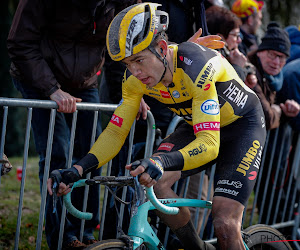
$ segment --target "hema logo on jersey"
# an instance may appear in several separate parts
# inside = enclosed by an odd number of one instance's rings
[[[202,122],[204,123],[199,123],[194,125],[193,127],[194,131],[194,135],[195,134],[199,132],[204,130],[208,130],[219,131],[220,129],[220,122]]]
[[[201,110],[203,113],[211,115],[215,115],[219,114],[219,107],[218,103],[214,100],[211,99],[206,101],[201,105]]]
[[[114,114],[113,115],[110,121],[110,122],[119,127],[121,127],[123,123],[123,118],[120,117]]]

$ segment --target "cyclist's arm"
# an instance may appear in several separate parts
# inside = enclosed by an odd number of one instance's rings
[[[94,168],[100,167],[117,155],[125,141],[134,120],[135,119],[140,106],[140,102],[143,95],[142,89],[139,82],[132,75],[123,83],[122,90],[122,100],[120,104],[113,114],[111,119],[105,130],[101,133],[99,137],[87,155],[81,160],[77,164],[83,167],[84,173],[89,172]]]
[[[215,82],[220,80],[223,75],[224,75],[225,69],[220,61],[220,57],[215,57],[206,64],[212,63],[215,71],[213,78],[205,82],[202,87],[197,87],[198,78],[202,75],[207,66],[204,67],[199,74],[195,82],[191,88],[191,92],[193,97],[192,111],[193,121],[193,127],[196,139],[186,146],[178,151],[176,151],[160,155],[164,166],[166,166],[164,170],[187,170],[199,167],[215,159],[218,155],[220,143],[220,117],[218,97],[215,85]],[[204,112],[202,107],[211,105],[215,105],[213,109],[206,112]]]

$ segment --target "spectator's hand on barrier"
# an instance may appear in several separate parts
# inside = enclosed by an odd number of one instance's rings
[[[59,196],[65,195],[71,191],[69,184],[77,181],[81,178],[82,174],[82,168],[76,164],[77,168],[75,167],[74,166],[68,169],[58,169],[51,172],[50,175],[49,179],[47,181],[47,188],[50,195],[53,195],[54,190],[56,191],[56,195]]]
[[[236,48],[230,51],[229,60],[231,64],[234,64],[239,66],[243,68],[244,68],[245,65],[247,61],[247,59],[244,54],[239,51],[238,48]]]
[[[142,97],[140,104],[140,107],[137,115],[136,120],[140,120],[139,119],[142,113],[142,117],[145,121],[147,118],[147,111],[151,109],[150,108],[144,100]]]
[[[126,169],[131,170],[130,175],[135,176],[140,175],[139,180],[140,183],[145,186],[150,187],[156,184],[157,182],[162,176],[164,172],[162,164],[159,157],[151,157],[142,160],[138,160],[129,165],[126,166]]]
[[[59,89],[50,95],[50,99],[54,101],[58,104],[59,107],[57,111],[59,112],[66,113],[72,113],[76,111],[76,103],[82,101],[82,99],[71,96],[70,94],[60,89]]]
[[[300,106],[299,105],[296,101],[292,100],[289,100],[288,98],[284,104],[282,103],[281,102],[280,107],[286,116],[291,117],[295,117],[299,114],[300,110]]]
[[[248,87],[252,89],[253,88],[256,86],[258,81],[257,78],[256,74],[248,74],[246,78],[245,83]]]
[[[202,28],[201,28],[187,41],[192,42],[193,42],[197,44],[202,45],[209,48],[214,49],[220,49],[224,47],[225,46],[225,42],[222,41],[220,36],[216,35],[210,35],[203,37],[201,37],[202,32]]]
[[[281,115],[282,111],[280,106],[276,104],[272,104],[271,107],[272,109],[280,115]]]

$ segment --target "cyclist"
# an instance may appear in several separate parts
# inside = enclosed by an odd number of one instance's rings
[[[215,50],[190,42],[168,45],[166,32],[168,25],[168,14],[156,9],[160,4],[144,3],[131,6],[119,13],[111,23],[107,35],[108,52],[113,60],[122,61],[127,67],[124,77],[122,89],[122,101],[114,113],[107,127],[100,136],[88,154],[70,169],[57,172],[62,178],[57,195],[67,194],[70,189],[68,184],[80,179],[81,175],[103,165],[117,154],[129,132],[139,108],[139,103],[143,95],[148,95],[165,104],[178,115],[182,116],[186,122],[181,125],[168,137],[160,145],[152,157],[134,163],[137,168],[130,173],[134,176],[141,174],[139,182],[149,187],[155,184],[154,189],[159,198],[176,197],[170,186],[181,177],[197,173],[216,162],[215,187],[212,212],[216,235],[222,249],[244,249],[240,232],[243,209],[253,188],[258,171],[266,134],[263,111],[258,97],[241,80],[226,59]],[[181,208],[179,214],[170,216],[161,214],[162,219],[177,235],[186,249],[211,249],[209,245],[200,240],[191,222],[188,208]],[[52,195],[51,186],[52,182],[51,177],[48,181],[48,191]],[[131,170],[132,164],[125,167]]]

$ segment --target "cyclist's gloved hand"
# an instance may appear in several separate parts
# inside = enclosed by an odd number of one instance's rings
[[[151,178],[157,181],[161,178],[164,172],[164,169],[161,161],[159,157],[149,157],[151,158],[146,158],[142,160],[138,160],[132,163],[131,168],[132,170],[136,169],[139,165],[142,165],[145,169],[145,171],[144,172],[149,174]]]
[[[81,177],[78,171],[75,167],[72,167],[68,169],[63,169],[55,170],[50,173],[50,178],[52,178],[53,182],[57,182],[58,184],[62,182],[66,184],[67,186],[70,182],[71,183],[78,181]]]

